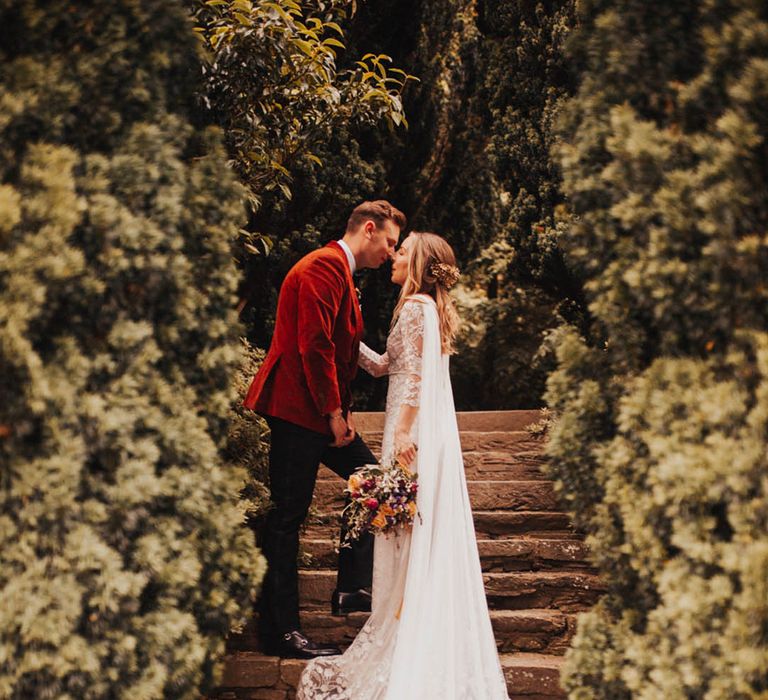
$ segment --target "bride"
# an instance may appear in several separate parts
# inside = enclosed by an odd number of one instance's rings
[[[386,465],[395,454],[419,476],[418,506],[420,514],[410,531],[400,530],[396,536],[375,538],[372,614],[347,651],[340,656],[314,659],[305,666],[297,690],[297,700],[506,700],[508,696],[489,617],[466,482],[448,368],[459,318],[447,290],[459,279],[453,251],[444,239],[432,233],[412,232],[401,245],[392,263],[392,282],[402,286],[384,356],[361,344],[360,366],[375,376],[389,375],[389,379],[381,462]]]

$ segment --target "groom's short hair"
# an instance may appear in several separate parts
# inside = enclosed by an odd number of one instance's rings
[[[357,206],[352,212],[348,220],[346,230],[348,232],[353,231],[363,224],[367,220],[373,220],[376,224],[377,228],[381,227],[385,221],[391,220],[399,227],[401,231],[405,229],[407,221],[404,214],[386,200],[377,200],[373,201],[366,201]]]

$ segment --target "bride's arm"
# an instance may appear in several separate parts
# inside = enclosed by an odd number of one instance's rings
[[[388,374],[389,364],[388,352],[386,352],[381,356],[366,345],[367,344],[361,342],[358,363],[361,368],[370,374],[375,377],[380,377]]]
[[[416,447],[411,440],[410,433],[418,414],[420,399],[424,320],[424,312],[421,302],[414,301],[406,304],[401,313],[401,322],[403,331],[404,349],[404,363],[406,371],[406,384],[403,402],[398,413],[395,429],[395,436],[394,445],[396,454],[400,452],[400,459],[409,466],[416,455]]]

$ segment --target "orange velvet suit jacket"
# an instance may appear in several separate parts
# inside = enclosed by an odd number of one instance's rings
[[[315,431],[332,435],[326,415],[340,406],[345,413],[351,405],[350,383],[356,374],[360,342],[363,331],[362,317],[346,255],[335,241],[301,259],[288,273],[280,290],[274,334],[265,360],[251,383],[244,405],[263,415],[276,417]]]

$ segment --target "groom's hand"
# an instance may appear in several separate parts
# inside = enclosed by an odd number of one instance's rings
[[[348,425],[340,411],[337,413],[333,413],[329,415],[329,425],[334,438],[331,447],[342,447],[347,445],[351,442],[353,438],[349,437],[350,430]]]

